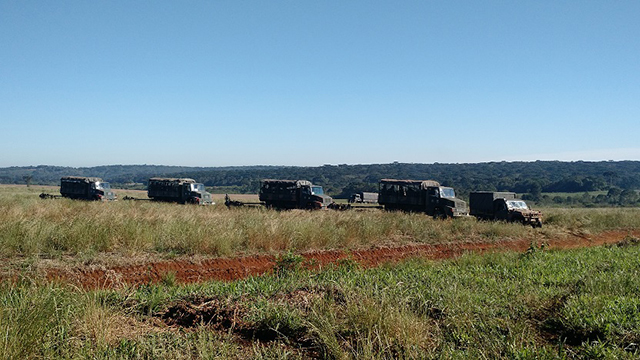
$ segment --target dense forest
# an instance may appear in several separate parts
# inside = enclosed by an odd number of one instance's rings
[[[596,204],[638,204],[638,191],[640,187],[640,161],[572,162],[548,161],[530,162],[495,162],[468,164],[424,164],[402,163],[360,165],[326,165],[318,167],[255,166],[241,167],[217,167],[213,168],[145,165],[116,165],[81,168],[46,166],[0,168],[0,183],[58,185],[60,177],[69,175],[101,177],[115,187],[144,188],[149,177],[156,176],[191,177],[203,183],[216,193],[258,193],[259,181],[266,178],[293,179],[306,179],[323,186],[328,194],[338,198],[344,198],[357,191],[377,191],[378,181],[383,178],[410,179],[435,179],[445,186],[453,186],[462,198],[466,198],[470,191],[483,190],[513,191],[538,202]],[[575,196],[553,197],[543,193],[576,193]],[[595,191],[602,192],[593,196]]]

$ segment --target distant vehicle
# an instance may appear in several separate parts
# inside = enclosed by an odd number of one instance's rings
[[[109,182],[103,182],[101,178],[93,177],[86,177],[68,176],[61,178],[60,192],[62,197],[74,199],[106,201],[109,200],[116,200],[116,195],[111,190]],[[44,194],[40,196],[43,197]]]
[[[479,191],[470,193],[470,214],[480,219],[491,220],[502,220],[512,222],[520,222],[525,225],[530,225],[534,227],[542,227],[542,214],[538,211],[531,210],[525,201],[516,198],[516,194],[512,192],[499,192]]]
[[[333,203],[333,199],[325,194],[321,186],[313,185],[310,181],[304,180],[284,180],[266,179],[262,181],[259,193],[259,200],[264,203],[267,207],[279,209],[326,209]]]
[[[348,203],[378,203],[378,193],[370,192],[361,192],[353,194],[352,194],[350,198],[348,199]]]
[[[204,205],[213,204],[211,194],[207,191],[202,183],[198,183],[194,180],[189,178],[159,178],[150,178],[148,184],[148,197],[153,200],[159,201],[174,202],[185,204],[199,204]]]
[[[399,210],[415,212],[423,212],[435,218],[444,218],[448,217],[452,218],[466,216],[468,215],[468,208],[466,202],[460,199],[456,198],[453,188],[440,186],[439,182],[432,180],[410,180],[382,179],[379,184],[379,194],[378,203],[383,205],[386,210]]]

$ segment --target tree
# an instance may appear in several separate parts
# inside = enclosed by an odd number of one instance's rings
[[[607,199],[610,204],[619,204],[620,202],[620,195],[622,192],[621,188],[615,187],[611,187],[608,192],[607,195]]]
[[[27,175],[23,176],[23,178],[27,186],[27,187],[31,187],[30,186],[32,182],[33,176],[31,175]]]
[[[541,197],[542,190],[542,186],[538,182],[534,182],[531,184],[531,188],[530,192],[533,200],[535,201],[539,201]]]
[[[638,195],[636,191],[634,190],[624,189],[620,194],[620,204],[623,205],[630,205],[636,203],[638,200]]]

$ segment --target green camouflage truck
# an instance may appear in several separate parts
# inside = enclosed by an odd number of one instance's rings
[[[261,182],[259,194],[259,200],[264,203],[267,207],[278,209],[327,209],[333,202],[332,198],[324,194],[323,190],[321,186],[313,185],[310,181],[304,180],[284,180],[266,179]]]
[[[206,191],[203,183],[197,183],[194,179],[186,178],[163,178],[155,177],[148,180],[148,196],[151,200],[171,202],[175,202],[183,204],[199,204],[204,205],[213,204],[211,194]]]
[[[525,225],[530,225],[534,227],[542,227],[542,215],[540,211],[531,210],[525,201],[516,198],[516,194],[512,192],[501,192],[477,191],[470,193],[470,214],[478,219],[489,220],[502,220],[510,222],[519,222]]]
[[[460,199],[456,198],[454,190],[449,187],[443,187],[437,181],[431,180],[410,180],[382,179],[379,183],[379,191],[378,204],[383,205],[386,210],[398,210],[414,212],[423,212],[435,218],[456,218],[468,215],[468,208],[466,202]]]
[[[101,178],[95,177],[66,176],[61,178],[60,193],[62,197],[74,199],[103,201],[116,200],[116,195],[111,190],[109,182],[103,182]]]

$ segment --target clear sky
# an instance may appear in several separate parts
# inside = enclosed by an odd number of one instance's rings
[[[197,166],[362,164],[391,162],[444,163],[533,160],[640,160],[640,1],[292,1],[0,1],[0,167],[37,165],[88,166],[118,164],[153,164]]]

